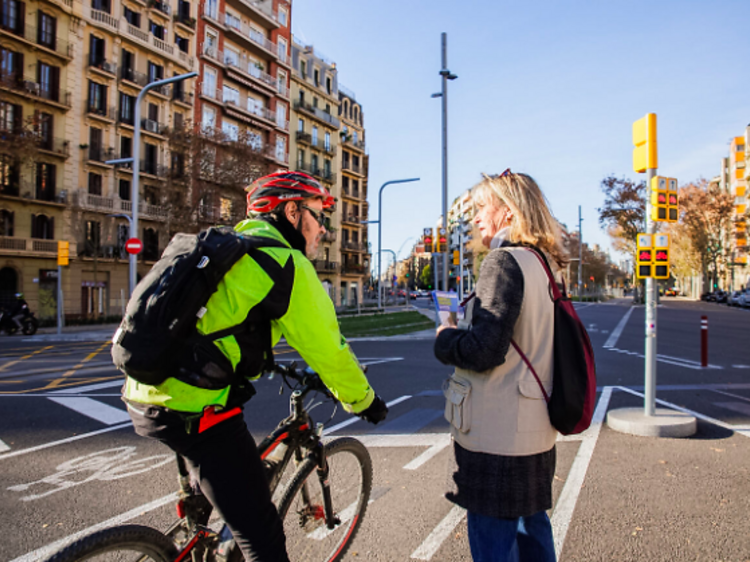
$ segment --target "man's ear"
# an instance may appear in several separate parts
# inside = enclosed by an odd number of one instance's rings
[[[300,217],[299,209],[296,202],[290,202],[285,205],[284,211],[286,219],[294,226],[297,227]]]

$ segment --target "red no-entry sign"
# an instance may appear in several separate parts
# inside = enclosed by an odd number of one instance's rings
[[[132,238],[126,241],[125,247],[126,251],[130,254],[136,255],[140,253],[143,248],[143,244],[138,238]]]

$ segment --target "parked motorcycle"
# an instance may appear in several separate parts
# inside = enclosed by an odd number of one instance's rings
[[[27,306],[22,311],[23,316],[20,320],[22,333],[26,335],[34,335],[39,327],[39,321],[35,317],[34,313],[29,310]],[[4,309],[0,309],[0,331],[5,331],[8,335],[12,335],[16,333],[18,329],[17,324],[13,321],[12,317],[8,311]]]

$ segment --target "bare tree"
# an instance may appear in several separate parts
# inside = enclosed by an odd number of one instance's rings
[[[251,133],[241,132],[234,140],[218,129],[201,128],[188,123],[168,133],[168,141],[171,163],[165,202],[169,210],[169,233],[180,231],[194,231],[206,225],[220,223],[231,224],[244,218],[246,205],[244,189],[255,179],[268,172],[269,166],[264,156],[259,139]]]
[[[635,183],[627,179],[608,176],[601,181],[601,188],[605,195],[604,205],[599,210],[599,224],[604,227],[613,240],[613,244],[617,250],[626,252],[635,260],[636,248],[636,237],[639,232],[643,232],[645,224],[647,186],[645,182]]]

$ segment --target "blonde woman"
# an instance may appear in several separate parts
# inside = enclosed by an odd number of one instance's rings
[[[547,275],[535,252],[543,256],[555,272],[567,263],[559,229],[536,182],[527,175],[507,171],[495,176],[487,176],[471,190],[476,212],[475,223],[489,252],[482,263],[474,297],[467,302],[466,317],[455,327],[439,327],[434,348],[436,357],[443,363],[456,366],[454,374],[445,382],[446,416],[451,425],[454,447],[451,484],[446,498],[468,510],[468,530],[472,556],[475,562],[499,562],[509,560],[544,562],[555,560],[552,530],[546,511],[552,507],[552,484],[556,460],[556,432],[550,423],[543,394],[534,376],[510,341],[526,354],[548,393],[552,391],[553,307]]]

